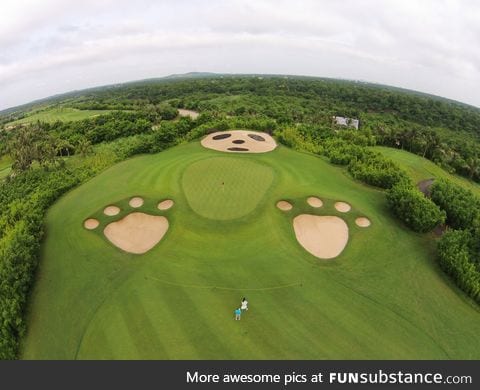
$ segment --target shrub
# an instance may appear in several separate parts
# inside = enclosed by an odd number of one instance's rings
[[[275,135],[280,143],[296,150],[305,151],[315,153],[320,153],[322,149],[319,145],[315,145],[315,144],[310,138],[303,135],[299,132],[297,128],[293,127],[287,127],[282,129],[275,132]]]
[[[434,182],[431,188],[431,199],[442,209],[446,211],[448,225],[455,229],[468,229],[474,226],[475,222],[476,221],[480,220],[480,199],[474,195],[471,191],[465,189],[447,180],[439,180]]]
[[[64,169],[50,171],[36,170],[20,174],[8,182],[0,186],[0,203],[1,209],[0,228],[0,359],[15,359],[19,338],[24,334],[25,330],[24,312],[29,291],[38,261],[38,255],[40,243],[43,234],[42,223],[43,215],[47,208],[62,194],[79,182],[74,172]]]
[[[360,146],[352,144],[340,139],[333,138],[325,141],[324,145],[324,152],[325,156],[329,158],[330,162],[335,164],[342,165],[348,165],[353,160],[357,160],[363,158],[367,150]]]
[[[368,184],[382,188],[388,189],[399,183],[406,183],[410,185],[410,180],[406,172],[399,167],[392,161],[385,158],[377,153],[369,152],[364,155],[360,160],[352,160],[348,168],[353,177]]]
[[[438,245],[438,258],[440,266],[447,274],[451,276],[457,285],[477,302],[480,303],[480,271],[475,265],[472,256],[472,246],[473,236],[469,231],[457,230],[449,230],[442,237]]]
[[[392,187],[387,193],[387,198],[388,204],[393,213],[409,227],[416,232],[426,232],[430,231],[438,225],[444,222],[445,218],[445,213],[430,200],[423,195],[420,191],[410,185],[402,183]]]

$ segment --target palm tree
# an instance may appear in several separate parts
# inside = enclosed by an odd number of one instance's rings
[[[68,158],[70,155],[70,150],[74,148],[73,147],[72,145],[69,141],[62,139],[58,139],[56,143],[56,149],[57,153],[61,156],[65,156],[64,155],[65,152]]]
[[[480,174],[480,158],[477,157],[479,156],[474,156],[467,158],[465,161],[465,168],[466,168],[468,172],[469,178],[471,180],[473,179],[474,175]]]
[[[24,128],[20,128],[15,134],[8,144],[8,151],[13,161],[12,166],[13,170],[23,171],[27,170],[35,159],[36,155],[36,150],[34,141],[35,133],[31,128],[28,127]]]
[[[77,144],[75,148],[75,152],[79,154],[83,157],[85,157],[90,153],[92,152],[93,148],[90,141],[85,138],[81,138],[77,143]]]

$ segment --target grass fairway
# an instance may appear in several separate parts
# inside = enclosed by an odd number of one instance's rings
[[[30,305],[28,331],[22,346],[22,357],[26,359],[399,359],[480,359],[480,310],[446,279],[434,262],[434,238],[406,230],[391,217],[383,194],[352,180],[340,169],[315,156],[280,147],[271,153],[234,155],[205,149],[195,142],[176,147],[155,155],[141,156],[116,165],[60,199],[50,210],[46,219],[46,236],[42,248],[42,257]],[[134,211],[166,215],[171,225],[163,240],[152,250],[141,256],[125,253],[110,244],[100,232],[110,220],[115,220],[128,213],[128,199],[133,195],[145,198],[145,206]],[[301,213],[342,216],[349,226],[350,236],[346,250],[335,260],[319,260],[306,252],[296,241],[291,220]],[[226,183],[238,183],[240,193],[238,211],[229,213],[229,196],[237,196]],[[238,321],[234,321],[233,310],[238,307],[243,296],[247,296],[250,310]],[[104,217],[100,211],[109,204],[117,204],[123,210],[117,217]],[[97,231],[87,231],[81,224],[90,216],[97,216],[101,223]],[[337,199],[352,204],[352,212],[345,214],[337,213],[333,205]],[[156,203],[163,199],[174,199],[175,205],[167,211],[154,210]],[[372,226],[364,229],[355,226],[354,219],[363,214],[372,220]],[[313,209],[306,203],[307,196],[319,196],[324,202],[323,208]],[[280,211],[275,205],[282,198],[295,206],[288,212]],[[219,189],[216,174],[225,184],[225,196]],[[204,172],[204,164],[212,164],[212,170]]]
[[[7,125],[13,125],[27,123],[33,123],[39,121],[43,122],[52,123],[58,121],[76,121],[96,116],[110,112],[110,110],[81,110],[72,108],[64,107],[60,107],[56,108],[48,108],[39,112],[35,112],[28,116],[19,120],[8,123]]]
[[[387,147],[374,147],[373,149],[396,162],[401,167],[406,170],[415,183],[426,179],[435,178],[442,178],[450,180],[460,186],[473,192],[478,196],[480,196],[480,185],[461,176],[451,174],[429,160],[422,157],[406,151]]]

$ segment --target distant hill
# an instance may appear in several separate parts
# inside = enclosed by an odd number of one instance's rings
[[[476,109],[480,111],[480,108],[464,103],[439,96],[408,89],[381,84],[358,80],[341,79],[337,79],[321,77],[294,75],[266,74],[224,74],[208,72],[189,72],[182,74],[173,74],[163,77],[145,79],[130,81],[122,83],[106,85],[67,92],[40,99],[21,105],[8,108],[0,111],[0,116],[5,116],[17,112],[23,112],[28,111],[35,107],[46,105],[72,98],[99,91],[118,88],[125,86],[152,84],[167,81],[176,81],[194,79],[211,78],[220,77],[224,78],[247,77],[275,78],[277,77],[294,79],[315,80],[322,80],[341,83],[360,85],[414,95],[465,107]]]

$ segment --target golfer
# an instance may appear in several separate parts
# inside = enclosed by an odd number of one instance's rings
[[[241,302],[241,310],[247,310],[248,312],[248,302],[245,297],[244,297]]]
[[[236,309],[234,313],[235,313],[235,320],[240,320],[241,318],[241,309],[239,308],[237,309]]]

